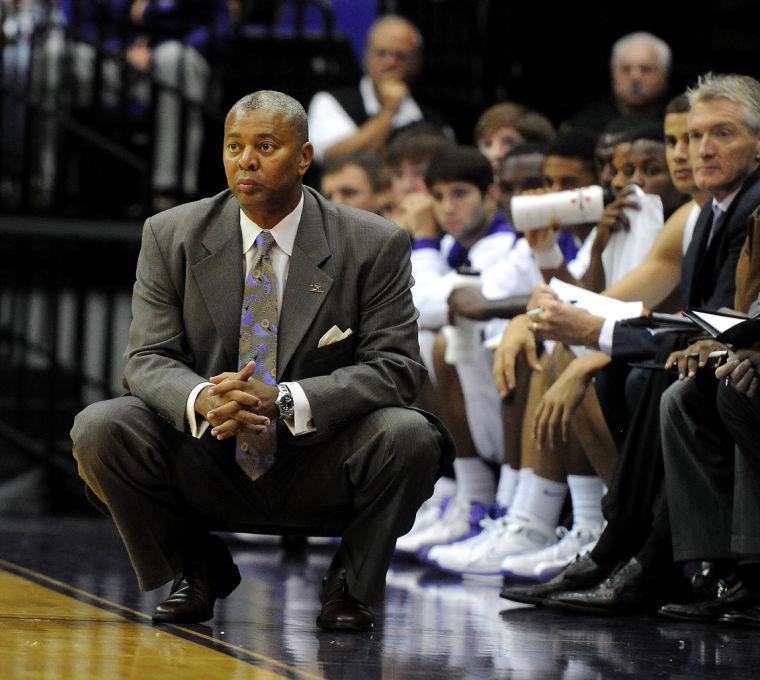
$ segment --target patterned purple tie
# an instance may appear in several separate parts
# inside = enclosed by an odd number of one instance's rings
[[[277,304],[276,280],[269,252],[275,241],[269,230],[262,230],[255,242],[256,250],[252,266],[246,277],[240,327],[239,356],[239,369],[252,360],[256,362],[253,377],[269,385],[276,385],[277,334],[279,314]],[[255,480],[266,472],[273,463],[276,452],[276,426],[273,420],[268,430],[261,434],[246,432],[238,434],[236,444],[236,461],[251,479]]]

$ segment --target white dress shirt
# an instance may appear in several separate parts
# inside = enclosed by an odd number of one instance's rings
[[[325,91],[315,93],[308,107],[308,122],[311,142],[314,148],[315,159],[318,163],[323,161],[326,149],[352,136],[359,128],[333,95]],[[407,94],[395,114],[391,126],[394,129],[402,127],[423,119],[422,111],[411,95]],[[381,108],[370,77],[365,75],[359,83],[359,89],[367,115],[372,118],[379,113]]]
[[[611,356],[613,347],[614,328],[616,321],[612,319],[605,319],[599,335],[598,342],[600,351]],[[715,198],[711,199],[714,218],[717,217],[716,210],[720,210],[724,214],[726,213],[739,191],[741,187],[727,196],[721,201],[716,201]],[[684,255],[688,246],[685,241],[687,230],[690,243],[694,228],[701,209],[695,203],[695,207],[690,215],[685,229],[684,244]],[[695,215],[694,222],[690,227],[688,223],[691,219],[693,214]]]
[[[271,229],[275,242],[270,251],[270,257],[276,279],[276,292],[278,309],[282,308],[283,297],[289,269],[289,263],[303,209],[304,201],[303,195],[296,208]],[[295,410],[293,421],[284,421],[293,435],[305,434],[314,430],[310,405],[304,391],[297,382],[283,382],[289,388],[293,397]],[[245,266],[244,270],[246,275],[253,263],[255,255],[255,241],[262,229],[246,216],[241,208],[240,218]],[[200,438],[210,424],[205,419],[201,419],[195,412],[195,402],[199,393],[203,388],[213,384],[209,382],[201,382],[191,391],[187,403],[187,419],[192,436]]]

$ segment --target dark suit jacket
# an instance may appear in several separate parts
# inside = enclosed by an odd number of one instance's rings
[[[760,167],[745,182],[726,213],[720,232],[707,247],[712,218],[712,201],[708,201],[702,209],[696,224],[692,240],[683,260],[681,283],[684,307],[699,307],[716,310],[722,307],[733,308],[736,285],[736,269],[739,256],[747,235],[749,218],[760,203]],[[612,355],[614,359],[633,360],[655,356],[659,347],[658,336],[653,336],[644,329],[627,327],[617,322],[614,329]]]
[[[304,188],[305,203],[290,262],[279,322],[277,380],[298,380],[310,401],[317,433],[294,439],[299,444],[315,443],[353,419],[385,406],[407,406],[416,397],[425,374],[418,348],[416,314],[411,295],[410,243],[406,232],[387,221],[369,213],[329,203],[311,189]],[[145,223],[132,304],[133,316],[125,358],[124,380],[127,388],[178,430],[186,430],[185,415],[187,397],[194,386],[223,371],[236,370],[244,264],[238,202],[228,190],[213,197],[177,207],[148,219]],[[318,341],[333,325],[354,331],[346,340],[318,349]]]
[[[734,309],[744,312],[751,310],[750,314],[757,313],[758,301],[760,297],[760,209],[756,209],[751,218],[746,239],[739,257],[736,273],[736,292]]]

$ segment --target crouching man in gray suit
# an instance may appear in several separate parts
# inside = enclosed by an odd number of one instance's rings
[[[449,437],[434,419],[408,407],[419,391],[425,372],[418,355],[416,313],[412,303],[408,237],[404,231],[371,213],[331,204],[301,183],[313,157],[305,112],[299,103],[285,94],[261,90],[235,103],[226,118],[223,157],[229,189],[211,198],[173,208],[146,220],[138,262],[124,377],[129,395],[89,406],[76,417],[72,433],[75,459],[91,500],[110,513],[125,544],[141,588],[148,591],[174,579],[169,596],[155,609],[154,620],[192,623],[212,618],[215,600],[229,595],[241,578],[223,542],[209,530],[246,526],[255,531],[335,533],[343,538],[320,589],[319,627],[340,630],[370,630],[374,623],[369,605],[381,599],[396,539],[410,529],[419,506],[430,496],[441,465],[453,456]]]

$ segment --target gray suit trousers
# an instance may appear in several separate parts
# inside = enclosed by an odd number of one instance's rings
[[[677,561],[734,558],[745,556],[760,556],[760,399],[749,399],[730,386],[718,381],[708,371],[694,379],[675,382],[663,395],[661,402],[661,423],[666,487],[673,539],[674,557]]]
[[[234,439],[221,443],[207,436],[198,440],[167,425],[137,397],[127,396],[93,404],[77,415],[71,435],[80,474],[91,492],[108,508],[125,545],[142,590],[157,588],[181,572],[188,549],[209,529],[279,527],[283,533],[337,528],[342,540],[338,555],[346,569],[348,591],[360,600],[371,604],[383,598],[386,573],[392,559],[396,538],[409,530],[420,505],[431,495],[438,473],[443,439],[436,428],[419,412],[397,407],[380,409],[339,430],[326,441],[311,446],[279,447],[274,467],[253,483],[234,462]]]

